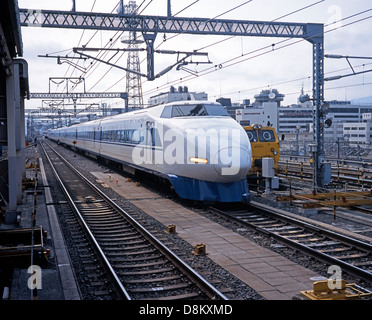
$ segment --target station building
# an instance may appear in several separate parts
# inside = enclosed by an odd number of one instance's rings
[[[188,87],[184,87],[180,86],[177,90],[175,87],[171,86],[168,92],[161,93],[157,95],[150,97],[148,101],[149,106],[153,106],[165,103],[169,103],[177,101],[198,100],[208,100],[208,96],[207,93],[203,92],[189,92]]]
[[[264,90],[260,94],[255,96],[256,100],[253,104],[241,108],[236,110],[236,120],[242,125],[258,124],[267,125],[269,124],[275,128],[279,134],[311,133],[313,128],[313,113],[314,109],[311,102],[300,103],[288,106],[280,106],[284,96],[280,94],[274,89],[272,90]],[[328,101],[326,106],[327,110],[326,119],[330,120],[331,125],[324,127],[325,141],[331,142],[346,138],[350,138],[350,142],[355,141],[369,142],[371,138],[368,130],[371,119],[367,118],[372,114],[372,104],[364,103],[362,104],[350,101]]]

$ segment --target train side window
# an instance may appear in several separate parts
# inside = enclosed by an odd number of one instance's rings
[[[163,111],[161,115],[161,118],[171,118],[172,116],[172,107],[170,106],[166,106]]]
[[[132,133],[132,142],[135,143],[139,143],[140,141],[140,131],[138,130],[134,130]]]
[[[132,141],[133,131],[134,130],[129,130],[128,132],[127,141],[130,142]]]
[[[256,131],[249,130],[245,131],[247,132],[247,135],[251,143],[252,142],[257,142],[257,135]]]

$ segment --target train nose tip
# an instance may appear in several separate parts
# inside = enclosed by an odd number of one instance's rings
[[[225,148],[220,150],[216,155],[214,159],[214,169],[220,176],[224,176],[226,181],[228,181],[229,177],[233,180],[245,178],[251,166],[251,159],[247,150],[237,147],[231,148]]]

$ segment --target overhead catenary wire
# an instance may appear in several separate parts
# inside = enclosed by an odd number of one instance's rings
[[[211,20],[215,19],[224,15],[243,6],[244,5],[249,3],[253,1],[254,0],[248,0],[243,3],[232,8],[220,14],[215,17],[210,19]],[[172,15],[173,17],[188,9],[195,4],[201,0],[196,0],[198,1],[195,1],[189,5],[188,5],[176,13],[177,14]],[[183,33],[178,33],[180,34],[175,35],[170,38],[167,39],[165,38],[162,43],[159,44],[156,48],[156,50],[159,49],[159,48],[164,42],[174,38],[178,36]],[[107,89],[106,88],[105,92],[109,90],[116,85],[126,77],[126,75],[118,80],[111,86]],[[145,62],[147,60],[145,59],[140,62],[141,64]],[[199,49],[195,51],[199,51],[203,49]]]
[[[268,45],[261,48],[251,51],[247,53],[225,61],[212,67],[207,68],[199,72],[198,76],[189,75],[180,79],[175,80],[172,82],[159,87],[159,86],[155,89],[151,89],[143,93],[146,94],[152,94],[158,91],[163,87],[167,87],[170,85],[175,85],[189,81],[211,73],[219,71],[222,68],[216,68],[216,66],[222,65],[224,69],[232,66],[260,56],[268,54],[273,52],[272,45]],[[305,41],[306,39],[295,40],[294,42],[278,47],[278,45],[294,39],[286,39],[275,43],[275,51]],[[372,16],[370,16],[342,25],[326,31],[323,33],[328,33],[336,30],[371,18]],[[338,22],[345,21],[352,18],[365,13],[371,11],[372,9],[368,9],[352,15],[339,20]],[[243,57],[257,52],[265,49],[269,49],[264,52],[248,58],[241,59]],[[325,25],[325,27],[333,25],[333,23]],[[238,61],[234,60],[242,59]]]
[[[99,82],[103,80],[103,79],[113,67],[111,66],[99,80],[88,90],[92,90],[95,86],[99,84]],[[193,5],[199,1],[199,0],[187,6],[176,14],[174,16],[183,11],[189,8]],[[154,0],[150,0],[150,1],[142,10],[139,14],[143,13],[143,12],[153,1]],[[118,84],[120,82],[126,78],[126,75],[116,81],[114,85]],[[146,0],[144,0],[141,4],[137,9],[141,7]],[[117,59],[115,63],[117,63],[120,59]],[[105,90],[105,92],[109,90],[112,86],[110,88]],[[142,63],[146,60],[144,60],[140,62]],[[121,54],[121,56],[120,58],[123,56]],[[252,0],[251,0],[249,1],[254,1]],[[134,17],[134,14],[133,15]]]
[[[110,71],[112,70],[113,66],[110,66],[108,70],[96,81],[94,85],[89,88],[88,91],[92,90],[92,89],[98,85],[109,72]],[[114,36],[113,38],[116,37],[116,39],[112,41],[111,42],[109,48],[112,48],[119,39],[124,32],[125,31],[117,31]],[[139,14],[141,14],[153,1],[154,0],[150,0],[149,2],[142,10]],[[124,54],[124,52],[122,52],[122,53],[114,63],[115,65],[121,59]],[[143,0],[141,4],[137,7],[137,11],[144,3],[148,0]],[[107,53],[107,51],[103,50],[101,51],[104,52],[104,53],[101,58],[106,57]],[[99,64],[98,63],[96,67],[90,74],[97,69]],[[133,12],[132,14],[133,18],[135,16],[135,12]],[[93,62],[96,64],[97,62],[98,61]],[[123,80],[123,78],[120,79]],[[117,34],[120,33],[119,35]],[[105,45],[105,47],[104,50],[106,47]]]
[[[79,46],[81,42],[86,30],[84,29],[82,32],[82,33],[79,40],[78,45]],[[93,11],[94,8],[96,3],[96,0],[94,0],[90,11]],[[64,77],[66,77],[69,70],[71,66],[71,65],[70,63],[65,73]],[[94,36],[95,36],[97,32],[94,33],[94,34],[88,42],[89,43]],[[71,78],[72,76],[72,75],[74,71],[73,69],[70,76]],[[66,85],[63,90],[63,92],[66,88]],[[75,52],[74,55],[75,57]]]
[[[271,87],[275,86],[279,86],[285,84],[296,82],[298,82],[311,79],[313,75],[308,75],[310,76],[306,76],[289,80],[282,81],[270,84]],[[246,92],[252,91],[256,91],[263,88],[264,86],[256,86],[258,87],[249,88],[247,89],[224,93],[226,95],[240,94]],[[344,68],[340,69],[327,72],[324,74],[330,74],[342,71],[349,70],[349,68]],[[368,65],[372,65],[372,63],[367,63],[369,64],[362,64],[354,66],[354,68],[358,68],[363,67]],[[298,94],[298,92],[294,92],[296,93],[285,93],[286,96],[294,94]],[[266,86],[264,87],[269,87],[269,85],[264,85]],[[212,97],[216,97],[220,95],[216,95]],[[328,91],[332,88],[327,88]]]
[[[240,58],[243,56],[254,53],[254,52],[266,49],[267,48],[272,48],[272,44],[258,49],[245,54],[241,54],[241,55],[218,64],[215,64],[214,68],[213,66],[201,71],[201,72],[205,72],[205,70],[210,70],[215,69],[216,65],[220,66]],[[297,9],[287,14],[273,20],[271,21],[276,21],[284,17],[286,17],[295,13],[297,13],[325,1],[326,0],[321,0],[306,6],[299,9]],[[211,44],[198,49],[196,51],[204,50],[205,49],[221,43],[236,37],[232,36],[225,39],[218,41]],[[238,8],[252,1],[246,1],[244,3],[224,12],[216,17],[216,18],[221,16]],[[284,39],[286,40],[282,40],[275,44],[282,43],[290,40],[292,39]],[[186,81],[191,76],[187,76],[186,79],[184,77],[181,82]],[[200,76],[198,73],[198,77]],[[175,35],[178,36],[179,34]],[[172,37],[173,38],[176,36]]]

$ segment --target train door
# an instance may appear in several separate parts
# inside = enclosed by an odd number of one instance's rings
[[[155,150],[153,148],[155,145],[154,140],[155,142],[154,127],[154,122],[150,121],[147,121],[146,123],[146,127],[145,148],[144,153],[145,151],[145,159],[146,163],[153,163],[154,155]]]
[[[94,126],[93,131],[93,149],[96,150],[96,138],[97,140],[96,133],[96,129]]]
[[[102,147],[103,133],[101,125],[99,128],[99,143],[98,148],[98,152],[100,155],[102,151]]]

